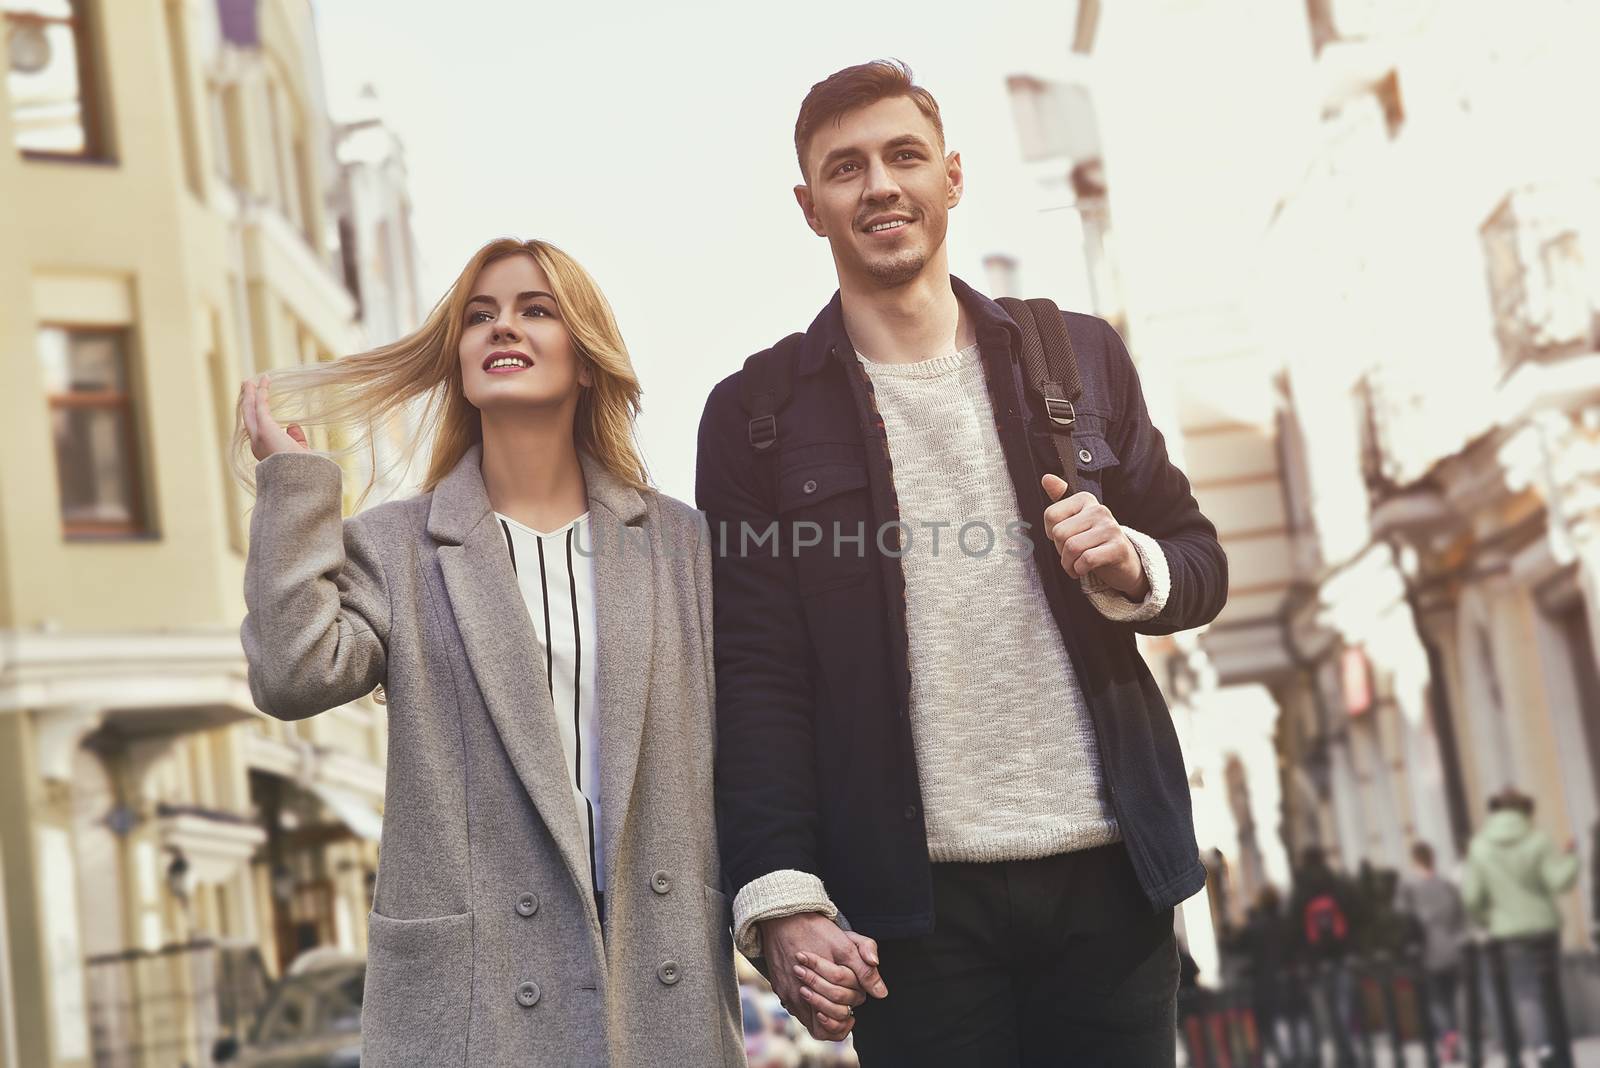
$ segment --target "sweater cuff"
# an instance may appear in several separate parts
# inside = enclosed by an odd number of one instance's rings
[[[1170,568],[1164,552],[1156,540],[1132,528],[1122,527],[1140,560],[1149,588],[1143,601],[1134,602],[1092,573],[1081,580],[1084,592],[1094,607],[1107,619],[1121,623],[1139,623],[1155,618],[1165,608],[1171,592]]]
[[[779,870],[760,877],[746,884],[736,895],[733,907],[735,942],[736,948],[747,957],[761,956],[759,921],[810,912],[818,912],[833,920],[838,918],[838,910],[829,898],[822,882],[816,875],[798,870]]]

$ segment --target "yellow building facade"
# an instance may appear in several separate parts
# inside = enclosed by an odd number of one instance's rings
[[[366,337],[333,210],[339,176],[309,4],[303,0],[5,0],[0,6],[10,65],[0,96],[0,382],[7,418],[0,420],[0,1064],[36,1067],[209,1063],[209,1049],[258,1002],[261,984],[310,946],[363,951],[386,756],[382,711],[370,698],[299,724],[270,721],[252,707],[238,637],[250,497],[232,481],[225,455],[241,378],[275,366],[330,358],[388,338]]]

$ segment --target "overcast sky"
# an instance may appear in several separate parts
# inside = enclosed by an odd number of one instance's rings
[[[1079,255],[1064,212],[1041,212],[1046,197],[1019,157],[1005,81],[1013,72],[1058,77],[1069,67],[1072,3],[1010,3],[981,8],[970,3],[709,3],[545,4],[459,0],[447,6],[415,0],[315,0],[329,98],[336,109],[365,82],[377,87],[386,116],[406,145],[425,302],[437,300],[476,247],[498,235],[551,239],[592,271],[615,308],[645,391],[640,441],[656,481],[664,491],[692,501],[694,437],[705,395],[750,353],[808,324],[836,287],[826,243],[807,230],[790,191],[798,177],[791,132],[800,101],[813,83],[844,66],[885,55],[904,59],[941,102],[949,145],[963,154],[968,190],[951,223],[952,271],[983,287],[983,256],[1002,251],[1020,258],[1023,288],[1087,310]]]

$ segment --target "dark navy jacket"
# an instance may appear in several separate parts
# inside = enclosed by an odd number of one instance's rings
[[[723,866],[731,891],[775,870],[794,869],[817,874],[854,929],[878,938],[925,934],[933,925],[930,869],[910,724],[904,581],[890,525],[898,515],[885,430],[846,333],[838,294],[809,327],[796,361],[790,402],[777,414],[778,444],[764,453],[752,449],[737,373],[719,384],[708,399],[698,437],[697,499],[712,529],[718,722],[716,789]],[[1003,449],[1055,624],[1059,626],[1091,712],[1113,808],[1138,877],[1153,908],[1171,906],[1201,889],[1205,878],[1194,837],[1188,781],[1168,709],[1135,644],[1135,633],[1164,634],[1208,623],[1226,599],[1227,563],[1212,524],[1199,511],[1185,475],[1169,461],[1162,435],[1150,422],[1136,371],[1117,332],[1097,317],[1065,313],[1084,384],[1073,445],[1083,460],[1071,488],[1097,494],[1120,523],[1157,539],[1171,567],[1171,597],[1157,618],[1133,625],[1103,618],[1064,570],[1042,527],[1043,473],[1061,468],[1050,434],[1024,392],[1017,327],[999,306],[954,278],[953,289],[975,327]],[[1008,709],[994,708],[995,729],[1004,731]],[[760,539],[777,520],[777,541]]]

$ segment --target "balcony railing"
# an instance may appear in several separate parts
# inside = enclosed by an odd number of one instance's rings
[[[87,962],[90,1025],[94,1068],[133,1068],[147,1063],[209,1065],[213,1043],[222,1036],[249,1031],[264,1003],[271,983],[258,950],[254,945],[224,945],[206,940],[148,951],[136,950],[90,958]]]

